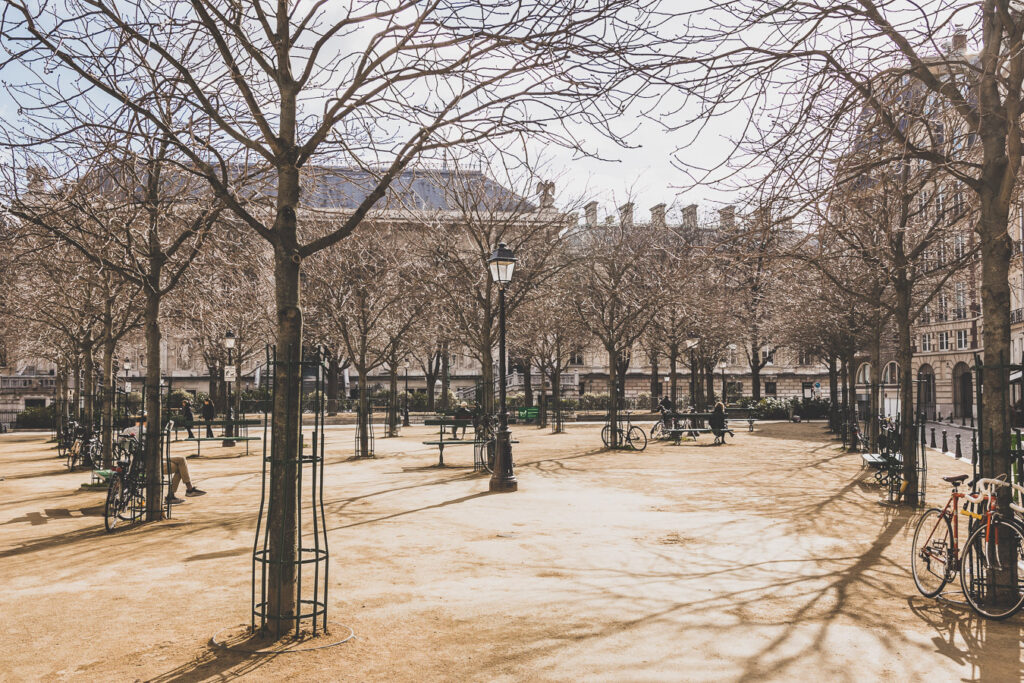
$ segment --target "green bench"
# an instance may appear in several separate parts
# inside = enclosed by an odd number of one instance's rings
[[[523,421],[537,420],[539,413],[539,407],[535,406],[531,407],[519,408],[517,411],[517,419]]]
[[[445,438],[446,429],[450,427],[459,428],[474,427],[474,420],[470,418],[437,417],[439,418],[428,418],[424,420],[424,425],[429,426],[439,426],[439,431],[438,440],[424,441],[423,444],[428,445],[437,446],[439,450],[439,467],[444,467],[443,453],[446,446],[466,444],[473,444],[482,443],[474,438],[469,439]]]

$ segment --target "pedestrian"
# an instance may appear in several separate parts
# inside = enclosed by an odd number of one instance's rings
[[[189,400],[185,399],[182,404],[182,415],[183,423],[187,431],[188,437],[190,439],[195,439],[192,427],[194,420],[194,414]]]
[[[215,438],[213,433],[211,424],[215,417],[215,410],[213,405],[209,398],[205,398],[201,408],[201,413],[206,425],[206,437],[211,439]]]
[[[192,497],[204,495],[206,492],[195,486],[191,479],[186,459],[181,456],[171,456],[169,459],[169,473],[171,477],[170,487],[167,499],[168,504],[178,504],[184,502],[182,498],[177,498],[175,494],[180,482],[184,480],[186,487],[186,497]]]

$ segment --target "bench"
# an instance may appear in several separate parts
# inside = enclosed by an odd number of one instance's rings
[[[528,422],[532,420],[534,421],[538,419],[539,415],[539,407],[535,406],[530,407],[517,409],[517,420]]]

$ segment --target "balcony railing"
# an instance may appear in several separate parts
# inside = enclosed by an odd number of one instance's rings
[[[1011,324],[1018,324],[1024,322],[1024,309],[1020,308],[1016,309],[1012,309],[1010,313],[1010,320]]]

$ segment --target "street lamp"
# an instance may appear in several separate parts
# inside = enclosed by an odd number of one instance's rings
[[[497,450],[493,472],[488,489],[493,492],[507,492],[516,491],[518,487],[513,468],[506,402],[506,333],[505,288],[511,280],[517,260],[512,251],[502,242],[497,247],[488,260],[488,266],[493,281],[498,285],[499,297],[499,427],[496,446]]]
[[[234,437],[234,431],[232,421],[232,381],[234,378],[235,369],[233,365],[232,354],[236,341],[234,333],[230,330],[225,333],[223,344],[227,352],[227,362],[225,368],[225,379],[227,386],[227,411],[226,409],[227,422],[225,426],[224,434],[226,438],[222,442],[222,446],[227,447],[235,446],[235,440],[229,437]]]
[[[405,387],[404,406],[403,427],[410,427],[409,414],[409,388],[408,384],[409,374],[409,369],[410,365],[408,360],[404,361],[405,377]]]

